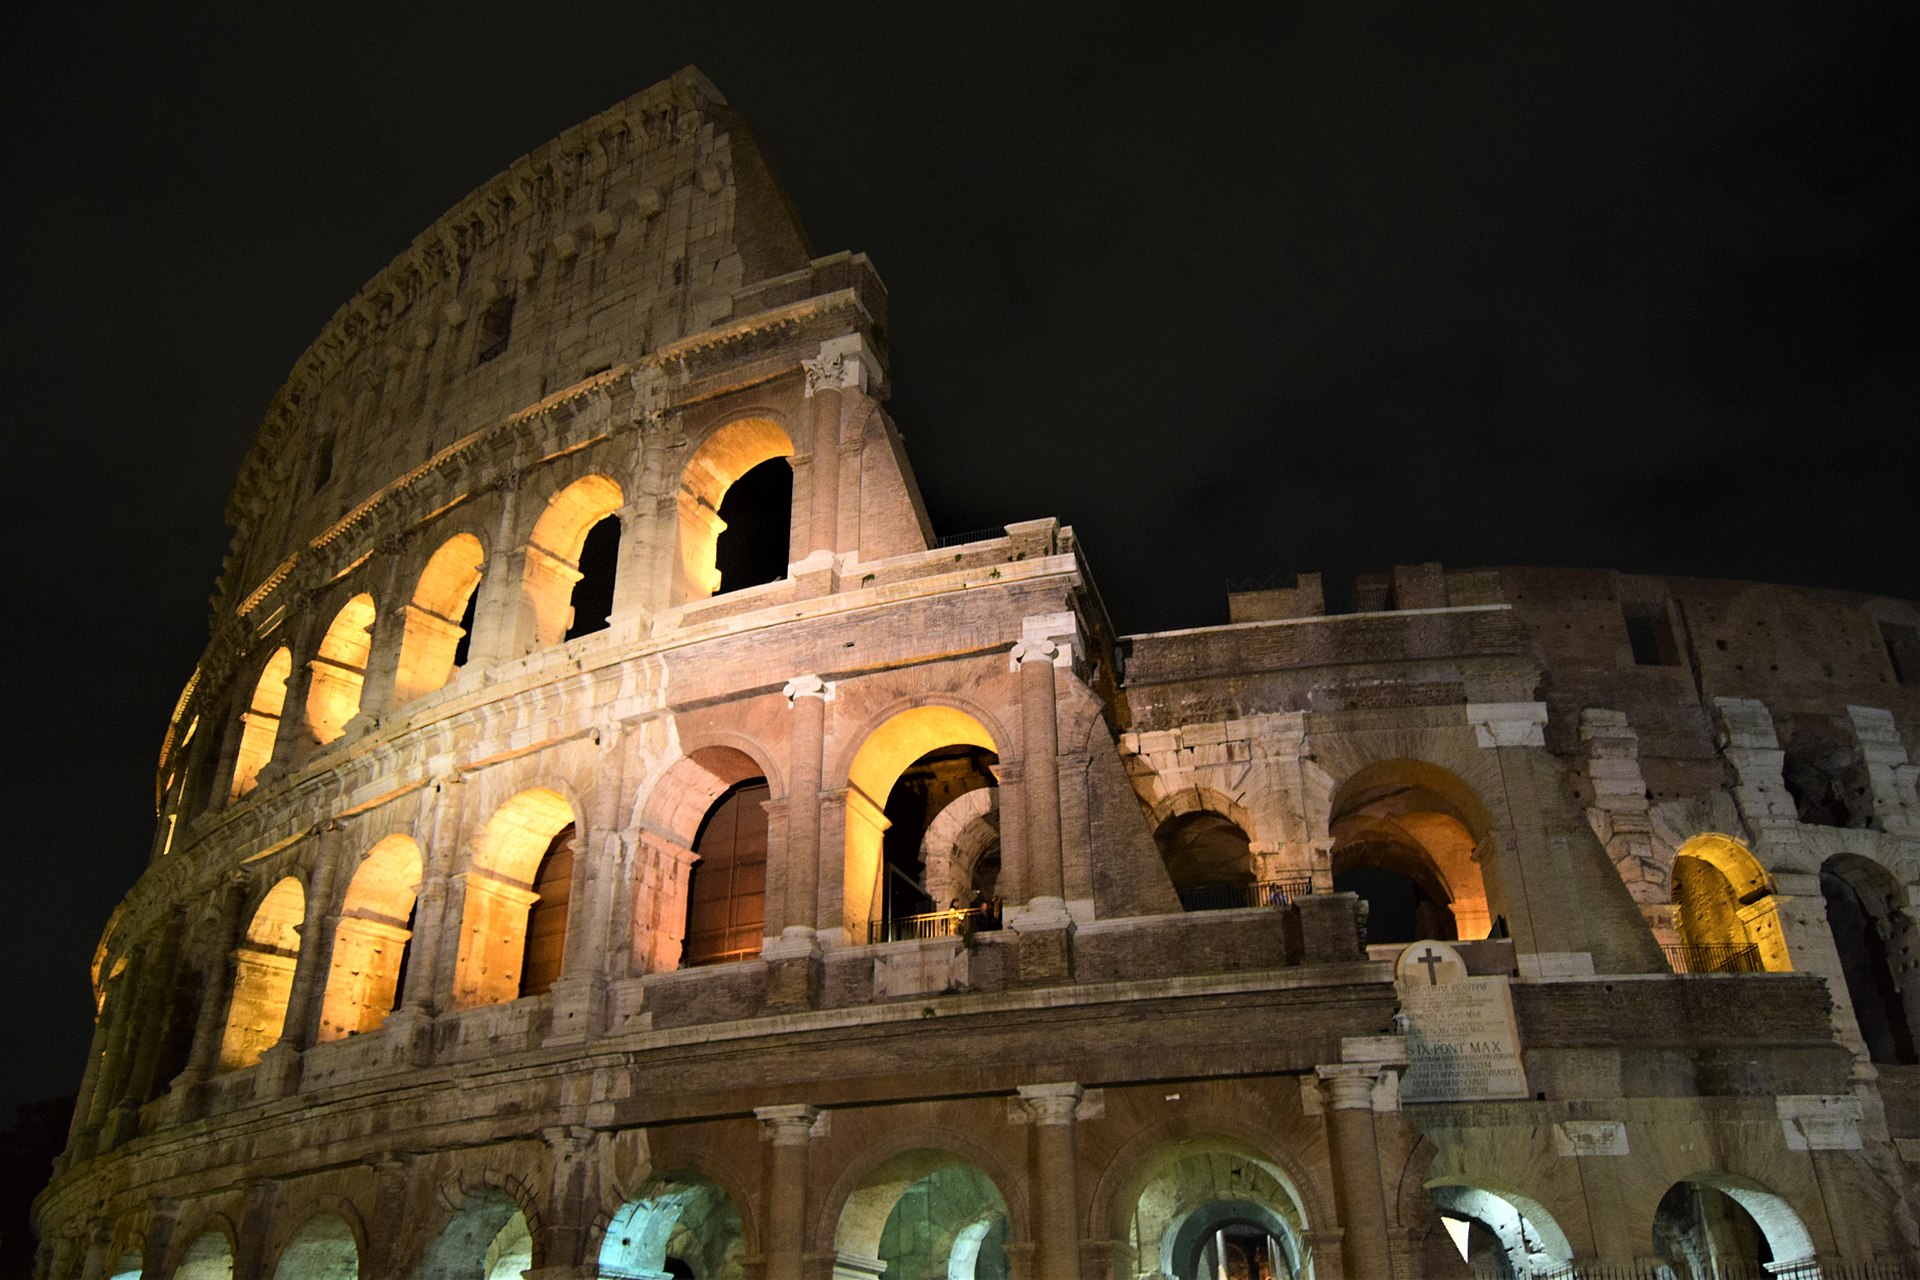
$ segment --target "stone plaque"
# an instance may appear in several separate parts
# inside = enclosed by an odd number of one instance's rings
[[[1401,1096],[1408,1103],[1519,1098],[1529,1097],[1507,977],[1472,977],[1457,952],[1442,941],[1422,941],[1406,947],[1396,965],[1396,981],[1409,1051],[1409,1065],[1401,1084]]]

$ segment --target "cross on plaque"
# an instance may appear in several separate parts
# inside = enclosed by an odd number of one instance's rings
[[[1422,955],[1416,957],[1416,963],[1426,966],[1429,978],[1429,985],[1437,985],[1437,968],[1439,964],[1444,963],[1444,959],[1428,947]]]

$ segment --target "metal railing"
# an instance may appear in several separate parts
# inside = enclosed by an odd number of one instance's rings
[[[1188,912],[1269,906],[1286,907],[1296,898],[1312,893],[1311,877],[1301,876],[1240,884],[1222,884],[1198,886],[1178,891],[1182,908]]]
[[[1677,975],[1756,973],[1765,972],[1757,944],[1715,944],[1681,943],[1661,946],[1672,972]]]
[[[938,911],[869,921],[868,940],[869,944],[966,936],[973,933],[996,930],[1001,927],[1001,912],[997,904],[984,904],[976,907]]]
[[[936,549],[1004,538],[1008,536],[1004,527],[998,527],[937,536],[933,544]]]

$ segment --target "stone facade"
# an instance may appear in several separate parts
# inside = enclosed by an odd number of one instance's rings
[[[154,858],[107,928],[94,963],[100,1012],[68,1149],[37,1207],[42,1278],[327,1276],[944,1277],[1410,1277],[1521,1274],[1732,1257],[1843,1268],[1919,1259],[1920,977],[1912,932],[1920,874],[1920,610],[1901,600],[1602,572],[1402,566],[1358,584],[1356,613],[1327,614],[1319,581],[1233,597],[1230,625],[1118,636],[1071,529],[1042,518],[952,545],[935,539],[887,410],[886,291],[862,256],[812,257],[750,137],[713,87],[689,70],[567,133],[467,198],[347,304],[300,362],[241,471],[207,652],[181,697],[161,756]],[[1517,1048],[1459,1043],[1398,992],[1446,974],[1510,1025]],[[1504,1052],[1523,1088],[1400,1096],[1410,1060]],[[758,517],[774,521],[785,573],[738,586],[725,548]],[[771,464],[791,507],[742,510],[727,495]]]

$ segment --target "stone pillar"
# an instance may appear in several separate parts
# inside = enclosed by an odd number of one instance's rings
[[[280,1045],[299,1053],[316,1042],[326,981],[329,975],[334,939],[334,925],[338,908],[335,890],[344,853],[339,831],[323,833],[308,884],[300,948],[290,992]]]
[[[632,882],[623,872],[627,856],[621,834],[619,809],[625,790],[625,761],[630,753],[621,749],[622,729],[605,730],[598,745],[600,758],[594,786],[581,819],[573,867],[562,974],[553,986],[552,1023],[547,1039],[551,1043],[580,1041],[599,1032],[604,1022],[609,965],[616,961],[611,944],[614,911],[621,908],[615,888]],[[629,898],[624,909],[633,909]]]
[[[810,409],[811,441],[809,452],[808,545],[799,560],[806,562],[822,551],[829,557],[838,552],[839,442],[843,400],[837,364],[823,355],[822,359],[803,361],[807,372],[806,395]]]
[[[800,675],[788,681],[783,691],[791,709],[789,783],[784,875],[778,877],[786,885],[781,918],[768,921],[769,935],[762,951],[770,959],[811,954],[817,947],[816,934],[819,923],[819,885],[822,859],[821,840],[821,789],[826,700],[832,689],[817,675]],[[770,933],[776,925],[780,931],[776,937]]]
[[[367,1248],[361,1259],[360,1280],[399,1280],[407,1240],[408,1180],[409,1165],[404,1157],[387,1156],[374,1163],[375,1195],[367,1237]]]
[[[764,1127],[766,1159],[767,1217],[763,1238],[763,1280],[801,1280],[805,1244],[808,1170],[812,1129],[820,1114],[818,1109],[801,1103],[758,1107],[754,1112]]]
[[[369,653],[364,670],[360,703],[355,720],[371,725],[396,705],[396,685],[403,646],[411,615],[416,611],[409,600],[410,591],[394,580],[394,561],[401,551],[400,543],[391,542],[379,548],[387,562],[375,591],[376,614],[371,632]]]
[[[243,875],[236,873],[229,877],[217,895],[213,912],[212,941],[209,975],[199,1009],[187,1066],[181,1077],[183,1084],[190,1092],[214,1073],[221,1044],[234,975],[233,954],[238,944],[241,912],[246,900],[247,882]]]
[[[177,911],[164,927],[160,941],[147,964],[140,991],[137,1029],[129,1047],[132,1058],[112,1122],[112,1134],[105,1145],[113,1146],[138,1134],[140,1109],[154,1094],[159,1055],[165,1041],[165,1023],[170,1013],[183,929]]]
[[[587,1255],[598,1190],[590,1157],[593,1131],[577,1126],[556,1126],[540,1131],[548,1147],[550,1174],[546,1210],[540,1217],[538,1251],[544,1263],[534,1274],[540,1280],[587,1280],[600,1274]]]
[[[80,1280],[103,1280],[113,1260],[110,1255],[113,1241],[114,1225],[108,1218],[94,1221],[88,1232],[86,1248],[82,1258],[79,1274]],[[156,1269],[153,1274],[163,1274]]]
[[[137,949],[129,953],[126,969],[120,977],[109,982],[103,1013],[109,1022],[100,1067],[89,1103],[86,1131],[96,1141],[106,1125],[119,1098],[127,1073],[131,1050],[130,1037],[138,1003],[137,980],[142,971],[145,951]]]
[[[246,1184],[236,1235],[232,1274],[233,1280],[272,1280],[272,1263],[266,1252],[266,1245],[271,1236],[275,1216],[280,1200],[280,1184],[265,1178],[256,1178]]]
[[[1080,1268],[1079,1216],[1075,1130],[1077,1110],[1084,1092],[1078,1083],[1062,1082],[1020,1086],[1018,1091],[1032,1122],[1035,1205],[1035,1233],[1038,1238],[1036,1280],[1078,1280]]]
[[[1021,885],[1029,903],[1065,904],[1060,831],[1060,805],[1055,665],[1063,652],[1052,641],[1022,641],[1013,648],[1010,663],[1020,676],[1026,841],[1026,865]]]
[[[1347,1276],[1386,1279],[1392,1275],[1387,1235],[1389,1225],[1381,1180],[1373,1110],[1374,1087],[1380,1072],[1379,1064],[1363,1062],[1319,1066],[1316,1071],[1327,1092],[1326,1118],[1343,1239],[1344,1272]]]
[[[518,519],[519,476],[511,474],[496,481],[494,487],[500,498],[500,510],[481,579],[476,588],[474,625],[469,643],[469,664],[484,668],[520,654],[517,646],[522,597],[520,580],[513,571],[521,558],[512,552],[520,540],[515,536]]]
[[[107,1047],[109,1028],[104,1005],[95,1021],[87,1052],[86,1065],[69,1124],[67,1148],[57,1165],[57,1170],[62,1171],[91,1153],[82,1149],[81,1134],[86,1133],[92,1098],[100,1082],[102,1061]]]

